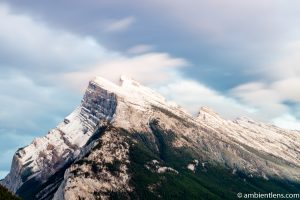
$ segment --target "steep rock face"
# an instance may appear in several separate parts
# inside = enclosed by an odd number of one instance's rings
[[[267,124],[257,122],[244,118],[240,118],[233,121],[222,119],[217,113],[203,106],[197,118],[191,116],[178,106],[167,102],[163,97],[150,89],[127,77],[121,77],[121,84],[117,85],[98,77],[90,82],[80,106],[61,123],[44,137],[35,139],[30,145],[17,151],[14,157],[10,173],[1,183],[13,191],[27,198],[44,199],[79,199],[83,197],[90,199],[109,199],[111,194],[122,194],[123,199],[130,198],[137,186],[132,183],[135,173],[130,170],[132,166],[131,161],[135,158],[130,156],[132,151],[142,143],[147,150],[145,155],[152,154],[151,159],[140,165],[147,169],[150,163],[158,159],[162,169],[171,169],[177,172],[188,166],[196,160],[202,168],[206,170],[206,163],[228,167],[233,173],[239,171],[249,175],[266,179],[275,178],[292,181],[300,181],[300,139],[298,131],[289,131]],[[182,160],[182,166],[173,163],[170,157],[183,154],[181,152],[189,152],[186,158],[179,156],[177,160]],[[39,189],[26,197],[27,189],[34,183],[40,185]],[[159,186],[161,182],[148,186],[152,191]],[[192,171],[197,172],[198,163]],[[170,148],[175,154],[169,152]]]
[[[50,130],[46,136],[41,138],[36,138],[29,146],[19,149],[14,156],[11,170],[8,176],[4,180],[2,184],[6,185],[9,189],[15,192],[18,190],[23,183],[33,178],[40,180],[42,182],[45,180],[68,162],[71,162],[79,152],[84,143],[90,136],[92,132],[90,131],[85,132],[85,127],[81,120],[80,112],[80,108],[78,108],[64,120],[66,121],[61,123],[54,129]]]
[[[129,184],[128,164],[130,163],[129,158],[129,146],[124,135],[123,135],[118,131],[113,129],[106,131],[105,135],[93,145],[93,147],[88,155],[86,155],[69,167],[65,174],[64,180],[55,194],[54,199],[60,200],[61,199],[75,199],[79,198],[96,199],[109,199],[109,193],[114,192],[130,192],[132,189]]]
[[[91,81],[80,106],[68,116],[55,128],[49,131],[47,135],[41,138],[37,138],[29,145],[18,150],[14,155],[11,170],[9,174],[1,183],[14,192],[15,192],[21,187],[23,183],[28,182],[32,179],[34,179],[42,183],[46,181],[49,177],[69,163],[73,162],[78,156],[83,147],[87,142],[95,131],[101,120],[111,121],[116,108],[116,95],[100,87],[95,87],[94,83]]]

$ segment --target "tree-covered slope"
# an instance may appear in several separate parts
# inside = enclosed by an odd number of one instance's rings
[[[284,194],[293,193],[298,193],[300,190],[300,183],[286,181],[278,179],[266,179],[259,177],[253,177],[238,171],[233,172],[233,170],[224,166],[199,160],[199,163],[206,163],[197,165],[194,172],[186,167],[196,158],[193,152],[186,148],[175,148],[171,146],[173,136],[171,131],[164,131],[157,124],[152,124],[152,130],[160,144],[160,148],[158,152],[151,150],[151,140],[147,138],[145,133],[136,133],[135,136],[139,142],[132,146],[130,152],[130,168],[132,175],[131,183],[135,189],[130,195],[133,199],[194,199],[213,200],[236,199],[239,192],[243,194],[250,193],[280,193]],[[165,173],[158,173],[144,166],[153,160],[157,160],[161,166],[167,166],[172,168],[178,172],[168,171]],[[121,199],[125,195],[119,194],[114,194],[115,199]]]
[[[17,197],[10,192],[4,187],[0,185],[0,200],[21,200],[21,199]]]

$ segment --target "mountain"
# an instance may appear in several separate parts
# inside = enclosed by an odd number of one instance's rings
[[[246,118],[238,118],[232,121],[222,119],[217,113],[206,107],[201,108],[197,117],[192,116],[173,103],[167,102],[164,97],[154,91],[127,77],[122,75],[119,86],[99,77],[91,80],[80,105],[55,128],[49,131],[46,136],[36,139],[29,145],[18,150],[14,155],[10,172],[0,183],[24,199],[54,200],[107,199],[235,199],[238,192],[247,193],[255,192],[296,193],[300,192],[300,132],[282,129],[273,125],[259,122]]]

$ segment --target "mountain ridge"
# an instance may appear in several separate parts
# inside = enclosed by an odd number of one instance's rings
[[[141,171],[145,170],[160,174],[185,174],[183,168],[196,173],[198,168],[210,171],[204,166],[220,166],[230,169],[233,174],[239,172],[248,177],[259,177],[265,180],[276,179],[296,182],[300,182],[300,154],[298,150],[300,146],[299,131],[291,131],[282,129],[269,124],[258,122],[245,118],[239,118],[233,121],[222,119],[217,113],[206,107],[201,108],[198,117],[193,117],[178,106],[167,102],[164,97],[130,78],[122,75],[119,86],[100,77],[91,80],[80,105],[55,128],[49,131],[47,135],[36,139],[28,146],[18,150],[14,156],[10,174],[0,183],[26,199],[79,199],[79,197],[93,199],[101,198],[108,199],[115,194],[123,194],[128,198],[133,198],[128,194],[132,194],[140,187],[130,182],[137,175],[130,171],[135,163]],[[136,146],[142,146],[142,155],[150,155],[151,159],[142,164],[131,156]],[[181,165],[178,165],[172,158],[181,153],[191,160],[179,157]],[[37,191],[27,191],[33,183],[39,186]],[[151,190],[155,191],[155,187],[150,185]]]

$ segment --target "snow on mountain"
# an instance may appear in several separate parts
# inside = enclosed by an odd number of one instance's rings
[[[98,188],[104,195],[109,191],[119,190],[133,191],[132,187],[128,186],[131,176],[128,171],[130,161],[128,156],[129,148],[126,138],[131,136],[118,136],[117,131],[105,131],[109,134],[101,139],[102,145],[100,149],[91,151],[100,142],[94,142],[95,135],[99,137],[99,133],[108,124],[121,130],[136,133],[152,133],[151,123],[156,120],[164,130],[172,130],[175,134],[172,144],[174,148],[188,147],[193,153],[195,161],[201,160],[225,165],[235,170],[239,170],[252,175],[264,177],[266,180],[270,177],[276,177],[284,179],[300,181],[300,132],[282,129],[272,125],[255,121],[245,118],[239,118],[232,121],[222,119],[217,113],[206,107],[202,107],[197,117],[193,117],[177,105],[167,102],[164,97],[134,80],[123,75],[120,80],[120,85],[115,84],[100,77],[91,80],[80,105],[55,128],[49,131],[47,135],[36,139],[29,145],[18,150],[14,156],[10,173],[1,183],[12,191],[22,193],[32,180],[42,185],[49,182],[49,178],[63,169],[67,169],[64,176],[38,193],[40,197],[50,195],[46,192],[52,187],[54,199],[72,199],[74,195],[90,195]],[[87,172],[92,170],[92,165],[75,163],[85,156],[89,163],[98,162],[97,166],[103,170],[93,177],[83,179],[76,176],[78,172]],[[121,170],[119,175],[107,171],[105,166],[117,160]],[[155,149],[159,149],[159,145],[153,135],[148,136],[154,143]],[[191,164],[187,167],[194,172],[196,165]],[[94,177],[105,177],[105,181],[100,181]],[[115,144],[112,151],[113,140]],[[163,166],[168,170],[168,166]],[[117,179],[123,180],[118,182]]]

